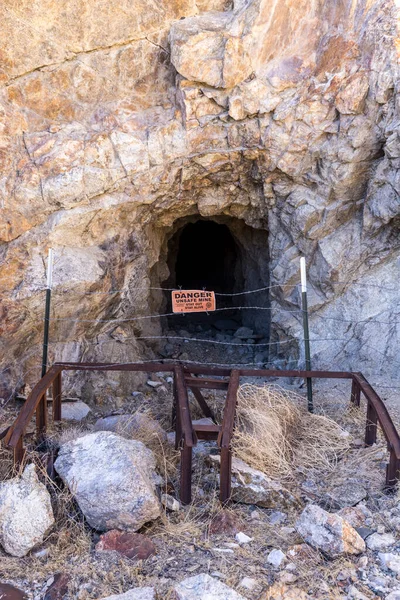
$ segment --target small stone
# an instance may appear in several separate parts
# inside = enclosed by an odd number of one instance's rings
[[[287,515],[284,513],[280,511],[272,511],[268,518],[269,523],[272,525],[279,525],[283,523],[287,520]]]
[[[365,551],[365,542],[357,532],[344,520],[336,514],[330,514],[317,505],[309,504],[302,513],[296,524],[296,529],[306,542],[312,546],[324,552],[329,556],[333,558],[345,554],[359,554]]]
[[[239,544],[244,545],[250,543],[253,539],[242,532],[238,532],[235,536],[235,538]]]
[[[201,574],[196,576],[188,578],[175,586],[176,600],[245,600],[242,596],[223,583],[211,577],[207,574]]]
[[[241,587],[250,591],[252,591],[258,587],[259,583],[257,580],[249,577],[244,577],[239,583],[239,587]]]
[[[338,508],[351,507],[359,503],[367,496],[367,492],[365,488],[357,482],[349,480],[347,482],[337,486],[327,494],[327,500],[333,503],[333,506],[337,506]]]
[[[44,596],[44,600],[63,600],[68,593],[68,588],[70,577],[65,573],[57,573],[54,577],[52,582],[49,586]]]
[[[272,565],[276,568],[279,568],[283,562],[286,558],[285,554],[279,549],[273,549],[269,554],[267,558],[267,562]]]
[[[157,388],[163,385],[163,382],[157,381],[149,380],[146,382],[148,386],[153,388]]]
[[[218,553],[227,554],[234,554],[234,550],[230,548],[212,548],[213,551]]]
[[[118,594],[102,598],[101,600],[155,600],[155,592],[154,588],[148,587],[144,587],[142,588],[135,588],[128,591],[122,594]]]
[[[368,537],[366,541],[367,547],[371,550],[382,550],[394,545],[396,541],[393,535],[389,533],[383,534],[374,533]]]
[[[355,527],[355,529],[360,536],[365,540],[374,533],[374,530],[367,527]]]
[[[387,595],[385,600],[400,600],[400,588],[396,590],[394,590],[389,594]]]
[[[181,505],[179,501],[177,499],[170,495],[165,493],[161,495],[161,501],[164,507],[173,512],[177,512],[181,509]]]
[[[209,529],[209,533],[212,535],[216,535],[224,533],[231,534],[236,534],[240,527],[241,523],[239,519],[236,514],[231,511],[227,510],[221,510],[212,518]]]
[[[347,598],[350,600],[368,600],[368,597],[361,593],[355,586],[351,585],[348,590],[348,593]]]
[[[28,596],[21,590],[9,584],[4,583],[0,583],[0,600],[27,600]]]
[[[156,548],[154,544],[147,536],[136,533],[124,532],[116,530],[111,530],[100,536],[100,540],[96,546],[96,552],[115,551],[119,554],[131,559],[144,560],[156,553]]]
[[[400,575],[400,555],[396,554],[388,553],[379,553],[378,556],[383,566],[388,569],[396,573],[396,575]]]
[[[61,415],[63,420],[70,421],[74,421],[78,422],[83,420],[91,411],[90,407],[85,403],[81,401],[75,402],[62,402],[61,409]]]
[[[254,333],[253,330],[248,327],[243,327],[245,326],[238,328],[234,335],[237,338],[243,339],[247,339],[251,337]]]

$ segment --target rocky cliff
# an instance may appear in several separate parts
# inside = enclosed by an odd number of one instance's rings
[[[201,217],[224,221],[240,241],[243,226],[257,231],[259,275],[244,283],[270,283],[272,358],[302,359],[301,343],[279,347],[282,341],[301,336],[301,316],[291,312],[299,307],[299,257],[305,254],[309,268],[311,321],[313,365],[398,375],[400,242],[400,178],[398,1],[392,0],[167,0],[163,2],[89,0],[4,2],[0,8],[1,239],[0,265],[3,396],[20,382],[37,379],[43,316],[44,259],[50,246],[55,249],[53,318],[81,321],[52,321],[51,359],[132,360],[149,356],[149,349],[135,338],[160,333],[159,320],[128,320],[163,311],[166,298],[156,289],[168,280],[167,244],[182,223]],[[116,335],[106,319],[123,319]],[[101,294],[111,290],[122,290],[119,294]]]

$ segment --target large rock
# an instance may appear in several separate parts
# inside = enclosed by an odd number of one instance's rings
[[[332,558],[340,556],[344,554],[359,554],[365,551],[366,547],[364,541],[358,533],[346,521],[336,514],[331,514],[316,505],[309,504],[304,510],[300,516],[296,524],[296,529],[306,542],[315,548],[322,551]]]
[[[232,480],[231,487],[233,500],[240,503],[257,505],[264,508],[271,508],[271,509],[296,506],[299,502],[288,490],[279,483],[270,478],[262,472],[253,468],[246,464],[243,460],[233,457],[232,462]],[[220,465],[220,455],[210,455],[209,458],[212,464]]]
[[[145,523],[159,517],[161,510],[155,491],[155,461],[153,453],[138,441],[125,439],[113,433],[100,431],[86,435],[61,446],[58,458],[55,463],[55,469],[74,495],[89,524],[94,528],[101,531],[116,529],[136,531]]]
[[[226,585],[206,574],[199,574],[199,575],[188,578],[184,580],[177,585],[175,587],[176,600],[245,600],[243,597]]]
[[[50,495],[46,488],[37,477],[34,464],[26,466],[22,476],[0,483],[0,543],[6,552],[14,556],[23,557],[36,545],[42,542],[46,534],[55,521],[52,509]]]

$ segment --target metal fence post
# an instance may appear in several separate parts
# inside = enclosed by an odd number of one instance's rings
[[[50,247],[48,255],[47,274],[46,299],[45,309],[44,330],[43,344],[42,365],[42,371],[41,376],[43,377],[46,373],[47,369],[48,355],[48,347],[49,333],[50,315],[51,297],[53,262],[53,251]]]
[[[311,361],[310,344],[309,333],[308,310],[307,292],[306,269],[306,265],[305,258],[301,256],[300,261],[301,280],[303,324],[304,336],[306,371],[311,371]],[[312,413],[314,408],[313,405],[312,378],[306,377],[308,405],[308,411]]]

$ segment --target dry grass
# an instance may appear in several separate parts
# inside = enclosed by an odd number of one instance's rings
[[[296,393],[274,385],[257,386],[250,384],[244,384],[238,389],[237,424],[232,443],[234,454],[253,467],[262,471],[275,479],[292,478],[297,470],[305,472],[331,469],[350,447],[349,433],[327,416],[309,414],[304,407],[304,398]]]

